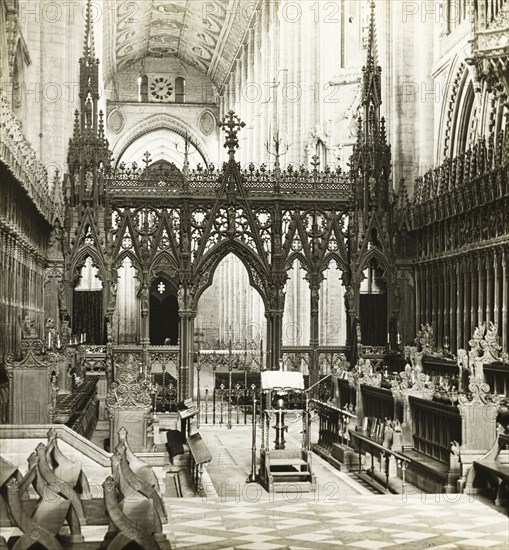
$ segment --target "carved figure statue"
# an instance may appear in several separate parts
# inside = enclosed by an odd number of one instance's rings
[[[110,387],[112,382],[113,382],[113,369],[111,364],[109,360],[107,361],[106,362],[106,366],[105,371],[108,387],[109,388]]]
[[[186,290],[183,285],[179,285],[179,287],[177,293],[177,298],[179,310],[185,309],[185,305]]]
[[[58,290],[57,288],[58,295],[58,299],[59,309],[60,313],[67,311],[65,296],[65,289],[64,285],[61,281],[58,285]]]
[[[89,193],[93,190],[94,181],[94,177],[93,172],[89,170],[89,171],[86,172],[85,179],[85,190],[88,194]]]
[[[395,285],[393,293],[394,305],[394,310],[399,312],[400,311],[401,301],[401,290],[399,286],[400,285]]]
[[[30,318],[28,314],[26,314],[21,324],[22,332],[22,337],[25,338],[31,338],[29,339],[37,338],[37,333],[35,329],[34,321]]]
[[[57,221],[57,225],[53,229],[50,235],[48,240],[48,244],[47,255],[48,259],[55,259],[62,255],[62,240],[63,234],[62,230],[60,226]]]
[[[460,463],[460,456],[461,446],[458,442],[453,440],[450,445],[450,466],[451,470],[459,470],[461,466]]]
[[[482,340],[486,329],[485,327],[485,323],[481,322],[474,330],[473,339],[476,340]]]
[[[142,258],[143,258],[146,263],[149,260],[150,256],[150,240],[148,236],[146,235],[142,235],[140,245]]]
[[[107,252],[110,259],[113,259],[114,255],[115,243],[114,235],[115,237],[115,230],[111,228],[108,232],[107,245]]]
[[[58,376],[54,371],[51,376],[51,399],[52,407],[56,409],[57,402],[57,398],[59,390],[58,383]]]
[[[352,311],[354,308],[354,293],[353,289],[351,285],[346,285],[344,295],[345,305],[348,312]]]
[[[147,316],[149,311],[149,291],[148,286],[144,285],[141,290],[141,312],[143,316]]]
[[[61,334],[62,344],[64,347],[68,345],[70,341],[72,333],[69,325],[69,321],[68,319],[64,319],[61,324]]]
[[[110,294],[109,309],[114,310],[116,305],[117,293],[117,286],[116,282],[111,282],[110,285]]]

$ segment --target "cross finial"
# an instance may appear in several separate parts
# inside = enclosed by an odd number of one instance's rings
[[[320,165],[320,161],[319,156],[315,154],[315,155],[312,156],[311,161],[311,167],[312,165],[314,172],[318,171]]]
[[[239,117],[235,114],[233,110],[230,110],[224,118],[222,122],[219,123],[219,127],[225,131],[226,137],[224,147],[228,149],[230,156],[233,157],[235,153],[235,151],[239,146],[238,133],[241,129],[245,127],[245,123],[241,121]]]
[[[152,162],[151,155],[149,151],[146,151],[143,156],[143,162],[145,165],[145,169],[147,169],[151,163]]]

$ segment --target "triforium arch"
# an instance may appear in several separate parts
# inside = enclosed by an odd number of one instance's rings
[[[122,158],[125,152],[137,141],[153,132],[160,130],[168,130],[182,137],[198,151],[208,165],[211,161],[210,156],[205,143],[201,137],[195,132],[193,128],[178,119],[167,114],[158,114],[149,117],[138,124],[132,129],[124,134],[117,142],[113,149],[113,154],[117,162],[122,162]]]

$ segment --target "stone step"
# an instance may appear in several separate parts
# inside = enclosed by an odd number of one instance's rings
[[[307,462],[306,461],[302,459],[297,457],[295,458],[290,458],[292,457],[286,458],[287,457],[283,458],[270,458],[270,463],[271,467],[274,466],[285,466],[289,465],[302,466],[307,466]]]
[[[276,493],[308,493],[314,491],[314,487],[311,482],[301,481],[294,481],[290,482],[274,482],[271,487],[272,491]]]
[[[284,471],[275,471],[271,470],[269,474],[275,477],[285,476],[283,477],[300,476],[309,476],[310,474],[311,473],[307,470],[303,471],[294,471],[290,470]]]

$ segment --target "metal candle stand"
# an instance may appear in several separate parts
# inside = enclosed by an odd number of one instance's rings
[[[286,443],[284,435],[285,431],[288,431],[288,426],[285,425],[284,420],[285,420],[284,399],[282,394],[277,394],[275,399],[277,406],[275,414],[276,418],[276,423],[273,427],[276,433],[276,438],[274,441],[276,450],[284,450]]]
[[[256,471],[256,401],[257,403],[255,387],[254,383],[251,387],[252,393],[252,408],[252,446],[251,467],[251,471],[249,475],[246,480],[246,483],[255,483],[259,481],[259,477]]]

